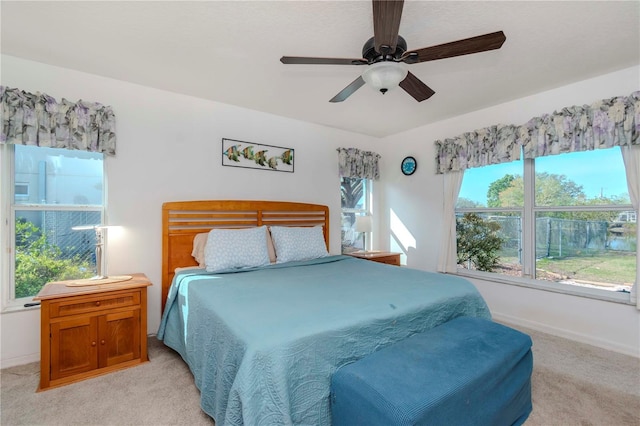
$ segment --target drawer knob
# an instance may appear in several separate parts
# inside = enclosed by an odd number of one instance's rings
[[[101,340],[101,345],[104,345],[105,344],[105,340]]]
[[[92,347],[95,347],[96,346],[96,342],[94,340],[91,344]]]
[[[101,304],[101,302],[100,301],[96,301],[95,305],[98,306],[102,305]]]

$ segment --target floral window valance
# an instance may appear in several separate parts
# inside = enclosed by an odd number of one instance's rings
[[[365,151],[354,148],[338,148],[339,171],[340,177],[364,178],[378,180],[380,176],[378,162],[381,157],[379,154],[371,151]]]
[[[520,147],[523,147],[525,159],[556,154],[622,146],[640,145],[640,90],[627,97],[616,97],[599,101],[590,105],[568,107],[556,112],[533,118],[521,126],[505,125],[493,126],[464,134],[457,137],[435,142],[437,151],[436,170],[439,174],[469,168],[518,160],[520,155]]]
[[[520,160],[520,146],[516,138],[517,126],[509,125],[497,125],[462,134],[457,137],[435,142],[438,155],[437,162],[437,174],[494,164]]]
[[[0,143],[5,143],[100,152],[109,155],[116,155],[115,116],[111,108],[98,103],[82,101],[75,103],[70,102],[63,98],[61,102],[57,102],[54,98],[45,94],[25,92],[17,89],[0,86],[1,101],[0,106],[0,115],[2,119],[2,130],[0,136]]]
[[[640,92],[635,92],[627,97],[616,97],[600,101],[588,106],[576,106],[564,108],[560,111],[533,118],[527,123],[519,127],[519,137],[524,148],[525,158],[534,158],[542,156],[622,146],[639,145],[640,117]]]

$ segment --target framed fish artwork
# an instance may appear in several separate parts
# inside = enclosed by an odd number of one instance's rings
[[[251,143],[232,139],[222,138],[222,165],[227,166],[294,173],[294,149],[263,144]]]

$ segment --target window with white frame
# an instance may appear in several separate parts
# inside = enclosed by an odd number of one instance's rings
[[[459,268],[506,276],[529,278],[544,281],[552,285],[568,285],[605,291],[630,292],[636,278],[637,216],[629,197],[625,167],[619,147],[561,154],[473,168],[465,170],[456,208],[457,264]]]
[[[3,307],[22,305],[32,299],[46,283],[50,281],[89,277],[95,274],[95,233],[90,230],[72,230],[75,226],[101,224],[104,210],[104,174],[102,153],[22,145],[2,144],[0,150],[2,157],[1,179],[3,183],[2,210],[2,243],[9,255],[3,257],[2,274]]]
[[[371,198],[372,180],[365,178],[341,177],[341,216],[342,224],[341,228],[342,242],[342,253],[347,253],[360,250],[367,250],[371,248],[370,230],[365,228],[359,229],[357,218],[371,216]]]

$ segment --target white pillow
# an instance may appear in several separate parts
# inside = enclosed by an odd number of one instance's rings
[[[205,259],[206,269],[209,273],[229,269],[253,267],[268,265],[270,261],[267,246],[267,239],[266,226],[243,229],[214,229],[210,231],[205,249]]]
[[[205,249],[208,237],[208,233],[204,232],[206,233],[201,233],[197,234],[194,238],[193,243],[192,255],[200,267],[205,267]]]
[[[276,263],[276,256],[275,249],[271,235],[268,229],[267,230],[267,238],[266,236],[267,242],[267,247],[270,260],[270,263]]]
[[[286,227],[272,226],[270,229],[277,257],[277,263],[282,263],[292,261],[296,261],[313,259],[328,256],[322,226],[308,227]]]

